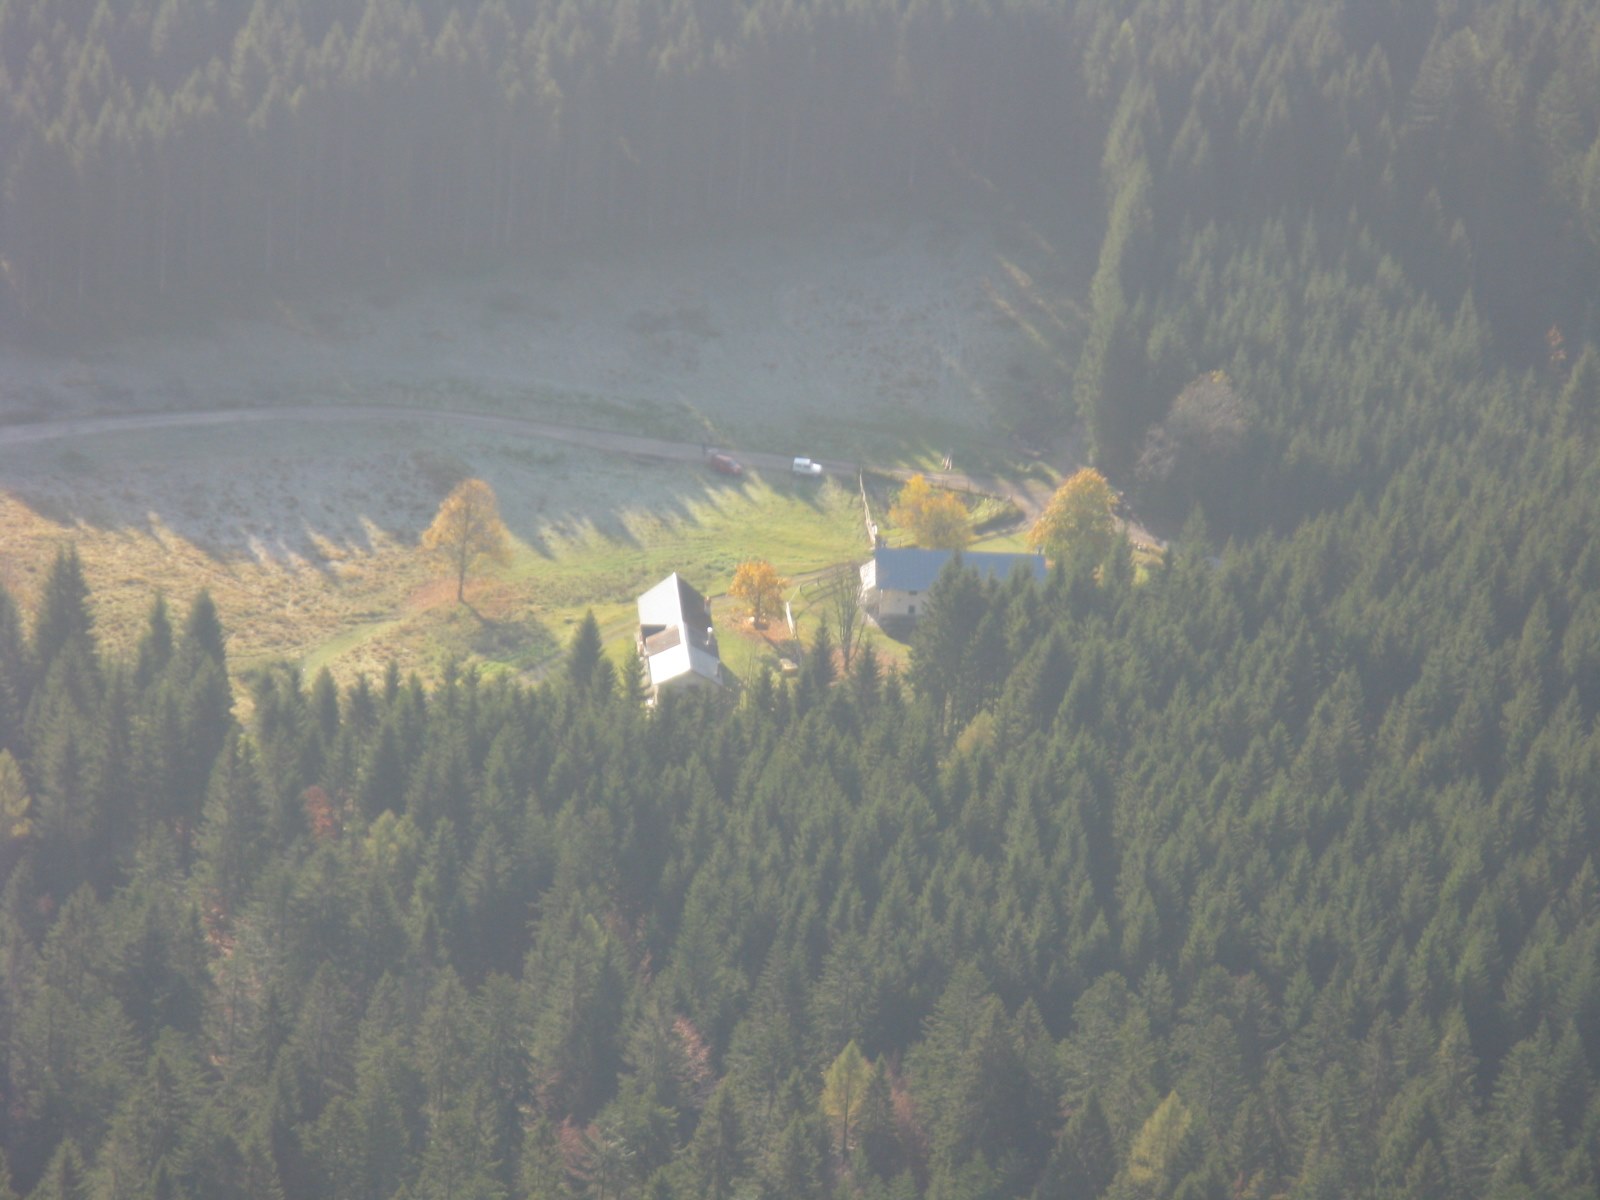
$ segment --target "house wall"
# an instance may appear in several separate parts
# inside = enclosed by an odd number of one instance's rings
[[[860,570],[862,584],[861,599],[862,607],[875,618],[914,618],[920,614],[925,602],[918,593],[903,590],[878,588],[877,584],[875,560],[869,560]]]
[[[921,615],[926,605],[926,596],[920,593],[893,589],[878,589],[878,617],[915,617]]]
[[[721,679],[720,663],[716,657],[694,649],[681,643],[647,657],[646,661],[652,687],[656,691],[688,685],[700,685],[717,686]]]
[[[696,672],[692,671],[666,678],[652,687],[649,699],[653,704],[662,692],[684,692],[695,689],[708,688],[718,688],[720,683]]]

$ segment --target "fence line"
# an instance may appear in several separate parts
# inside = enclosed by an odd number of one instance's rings
[[[945,473],[894,467],[875,468],[874,474],[898,483],[906,483],[913,475],[921,474],[928,484],[946,490],[1001,500],[1012,499],[996,486],[987,486],[959,472]]]
[[[872,515],[870,503],[864,482],[864,469],[858,468],[858,488],[863,506],[866,533],[869,549],[876,550],[880,543],[879,528]]]

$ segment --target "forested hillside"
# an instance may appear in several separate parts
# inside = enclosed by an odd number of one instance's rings
[[[986,200],[1097,260],[1076,373],[1055,419],[1084,419],[1100,462],[1184,533],[1146,579],[1126,555],[1065,557],[1044,586],[942,577],[902,675],[813,649],[798,679],[643,707],[633,678],[580,636],[558,678],[532,688],[452,671],[432,690],[395,675],[345,688],[280,667],[229,683],[223,624],[205,596],[156,601],[135,656],[102,654],[79,564],[65,553],[29,613],[0,592],[0,1152],[0,1197],[1064,1198],[1584,1197],[1600,1193],[1600,385],[1594,282],[1600,275],[1600,19],[1577,0],[852,3],[406,4],[381,0],[120,3],[0,0],[0,242],[8,316],[47,329],[352,270],[400,271],[559,242]]]
[[[1593,448],[1600,398],[1592,356],[1570,380],[1442,389],[1405,378],[1439,426],[1379,494],[1209,561],[1195,544],[1138,587],[1126,558],[1063,563],[1045,588],[944,577],[903,681],[860,657],[843,680],[816,654],[794,686],[758,679],[739,701],[677,697],[646,713],[626,678],[576,645],[561,679],[532,690],[459,676],[430,692],[396,678],[343,690],[281,669],[254,679],[249,729],[233,725],[217,620],[204,599],[180,622],[158,604],[134,662],[99,659],[76,562],[62,558],[27,640],[12,604],[0,608],[0,792],[7,818],[0,934],[5,1151],[16,1183],[43,1196],[1493,1196],[1593,1196],[1600,1172],[1600,888],[1594,861],[1600,764],[1600,471]],[[1401,364],[1404,340],[1446,356],[1446,327],[1380,335]]]
[[[7,315],[40,328],[80,328],[223,297],[257,298],[280,284],[480,262],[518,249],[823,217],[847,207],[901,211],[991,203],[1101,246],[1093,324],[1112,389],[1136,391],[1137,347],[1153,344],[1152,382],[1162,384],[1213,347],[1188,342],[1199,314],[1192,286],[1174,287],[1195,237],[1215,223],[1230,261],[1265,221],[1316,222],[1325,254],[1365,233],[1449,311],[1472,286],[1507,348],[1526,361],[1553,322],[1572,336],[1587,319],[1600,239],[1600,52],[1591,4],[1524,0],[1332,0],[1290,5],[1159,0],[803,0],[562,0],[254,0],[0,0],[0,253]],[[1107,432],[1149,414],[1138,404],[1104,420]]]

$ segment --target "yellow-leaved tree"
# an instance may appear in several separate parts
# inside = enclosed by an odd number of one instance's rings
[[[1128,1195],[1151,1196],[1170,1193],[1189,1171],[1198,1166],[1201,1150],[1191,1111],[1173,1091],[1162,1102],[1147,1120],[1133,1141],[1120,1183],[1126,1186]],[[1121,1187],[1114,1187],[1113,1193],[1122,1191]]]
[[[1110,485],[1098,470],[1086,467],[1078,471],[1060,485],[1029,532],[1029,546],[1055,557],[1083,550],[1095,561],[1103,560],[1117,538],[1117,528],[1113,512],[1115,497]]]
[[[19,841],[29,836],[32,825],[30,813],[32,803],[20,768],[8,750],[0,750],[0,849],[12,841]]]
[[[787,583],[766,560],[754,559],[739,563],[728,593],[748,607],[753,624],[763,628],[769,616],[777,611],[782,599],[782,593]]]
[[[495,494],[489,484],[480,479],[470,478],[459,483],[444,499],[433,521],[421,536],[421,547],[446,561],[456,576],[458,601],[464,600],[465,579],[472,564],[481,557],[500,563],[506,562],[510,552],[510,536],[499,514]]]
[[[971,532],[969,517],[964,504],[954,493],[932,487],[921,473],[913,475],[901,489],[889,512],[889,519],[895,525],[910,530],[917,545],[932,549],[961,549],[970,540]]]
[[[860,1113],[872,1073],[872,1065],[852,1039],[823,1075],[823,1089],[819,1102],[823,1114],[830,1122],[830,1134],[836,1135],[840,1157],[848,1158],[853,1141],[852,1135],[860,1119]]]

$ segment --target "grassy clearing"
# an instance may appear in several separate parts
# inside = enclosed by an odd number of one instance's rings
[[[92,593],[96,636],[114,654],[129,654],[141,635],[153,597],[161,592],[179,615],[201,589],[209,590],[225,620],[231,662],[237,670],[281,659],[298,662],[331,657],[326,648],[357,640],[390,623],[395,599],[421,577],[410,550],[379,534],[368,551],[347,554],[343,561],[319,566],[306,562],[224,560],[155,520],[143,528],[66,523],[40,513],[11,496],[0,494],[0,525],[4,530],[4,555],[0,562],[0,580],[28,613],[34,609],[43,581],[60,547],[76,546]]]
[[[710,596],[730,667],[742,675],[776,659],[784,637],[749,631],[724,595],[738,561],[760,556],[793,578],[867,555],[854,481],[815,483],[753,473],[737,483],[685,464],[636,461],[544,440],[353,415],[349,423],[133,433],[0,453],[0,578],[29,612],[59,544],[76,544],[93,590],[98,636],[114,652],[131,653],[157,591],[179,612],[202,587],[217,600],[237,671],[286,660],[310,673],[326,666],[342,679],[381,673],[388,661],[430,677],[448,657],[532,678],[547,670],[591,607],[618,662],[633,648],[635,596],[674,569]],[[429,295],[400,294],[375,281],[371,294],[288,296],[258,323],[230,323],[74,366],[50,385],[67,398],[133,388],[148,407],[409,402],[432,410],[504,413],[693,442],[936,471],[948,454],[959,471],[1017,475],[1018,451],[996,431],[1022,428],[1038,401],[1061,394],[1060,367],[1037,348],[1071,326],[1009,262],[1021,253],[972,228],[911,223],[837,230],[829,238],[769,238],[449,280]],[[443,493],[468,474],[490,481],[518,545],[512,563],[471,577],[466,602],[414,546]],[[803,590],[796,604],[806,639],[817,616]],[[1003,521],[998,505],[973,501],[975,522]],[[874,485],[873,516],[885,522],[890,494]]]
[[[861,554],[861,536],[855,494],[830,480],[818,486],[774,485],[754,476],[742,485],[708,490],[702,498],[681,501],[674,512],[658,512],[637,508],[620,513],[620,532],[603,532],[594,525],[547,538],[548,553],[520,553],[508,576],[524,582],[552,609],[573,608],[630,600],[642,589],[675,569],[711,595],[724,589],[739,561],[764,557],[788,575],[810,571]]]
[[[1028,544],[1026,528],[1017,528],[997,535],[975,539],[971,544],[970,549],[989,553],[1031,553],[1034,549]]]
[[[593,609],[609,649],[620,661],[633,647],[636,595],[675,570],[712,599],[714,619],[721,631],[737,631],[743,616],[724,595],[739,562],[762,557],[790,577],[865,557],[858,505],[854,492],[831,481],[815,484],[770,483],[755,475],[741,485],[717,488],[669,516],[635,509],[623,514],[621,535],[587,529],[577,536],[550,539],[544,554],[522,546],[505,574],[507,586],[527,598],[554,633],[551,649],[525,666],[540,667],[567,641],[586,610]],[[727,647],[730,668],[742,675],[772,653],[748,651],[742,664],[735,647]]]
[[[523,678],[540,678],[559,658],[587,609],[595,611],[608,650],[620,667],[633,649],[636,595],[675,569],[711,598],[727,664],[744,679],[796,652],[782,623],[755,632],[725,593],[739,561],[763,557],[793,580],[866,557],[859,498],[849,480],[799,481],[777,473],[728,480],[700,467],[629,460],[560,446],[444,437],[438,430],[404,424],[378,436],[369,428],[207,433],[165,442],[151,433],[60,452],[53,469],[64,490],[30,502],[0,492],[0,579],[30,611],[56,550],[69,541],[77,546],[94,594],[97,634],[114,653],[131,654],[155,592],[179,612],[202,587],[212,592],[228,630],[230,660],[238,673],[286,660],[310,676],[325,666],[342,680],[380,675],[390,661],[429,679],[450,658]],[[438,496],[465,473],[492,479],[514,533],[515,554],[507,565],[473,572],[462,605],[446,572],[416,551],[415,538]],[[792,591],[801,640],[808,643],[823,612],[817,591],[801,586]],[[163,502],[139,492],[139,481],[165,475],[170,483],[163,516],[143,506]],[[866,636],[890,664],[903,664],[905,648],[868,630]],[[976,541],[985,550],[1023,550],[1022,531]],[[871,487],[875,515],[882,521],[895,488],[881,479]],[[972,500],[975,518],[997,517],[1005,502]],[[171,463],[205,462],[205,473],[173,477]],[[904,531],[885,530],[897,544]]]
[[[712,597],[724,593],[739,560],[764,556],[786,575],[798,575],[863,555],[857,502],[852,491],[832,483],[804,486],[752,477],[735,486],[694,486],[657,511],[641,504],[601,522],[545,530],[535,546],[519,539],[511,564],[473,573],[464,604],[456,603],[453,583],[406,538],[370,526],[365,545],[342,544],[322,562],[295,556],[261,560],[218,554],[152,518],[141,526],[49,516],[12,496],[0,494],[0,529],[4,530],[0,580],[30,612],[59,547],[76,545],[93,593],[97,636],[115,653],[130,654],[140,636],[153,595],[160,591],[179,612],[202,587],[212,592],[229,632],[229,655],[236,672],[287,659],[309,675],[326,666],[340,679],[379,675],[390,660],[430,678],[448,658],[536,677],[558,657],[586,610],[593,609],[617,661],[632,648],[635,596],[674,569]],[[729,604],[718,602],[718,620],[737,620]]]

